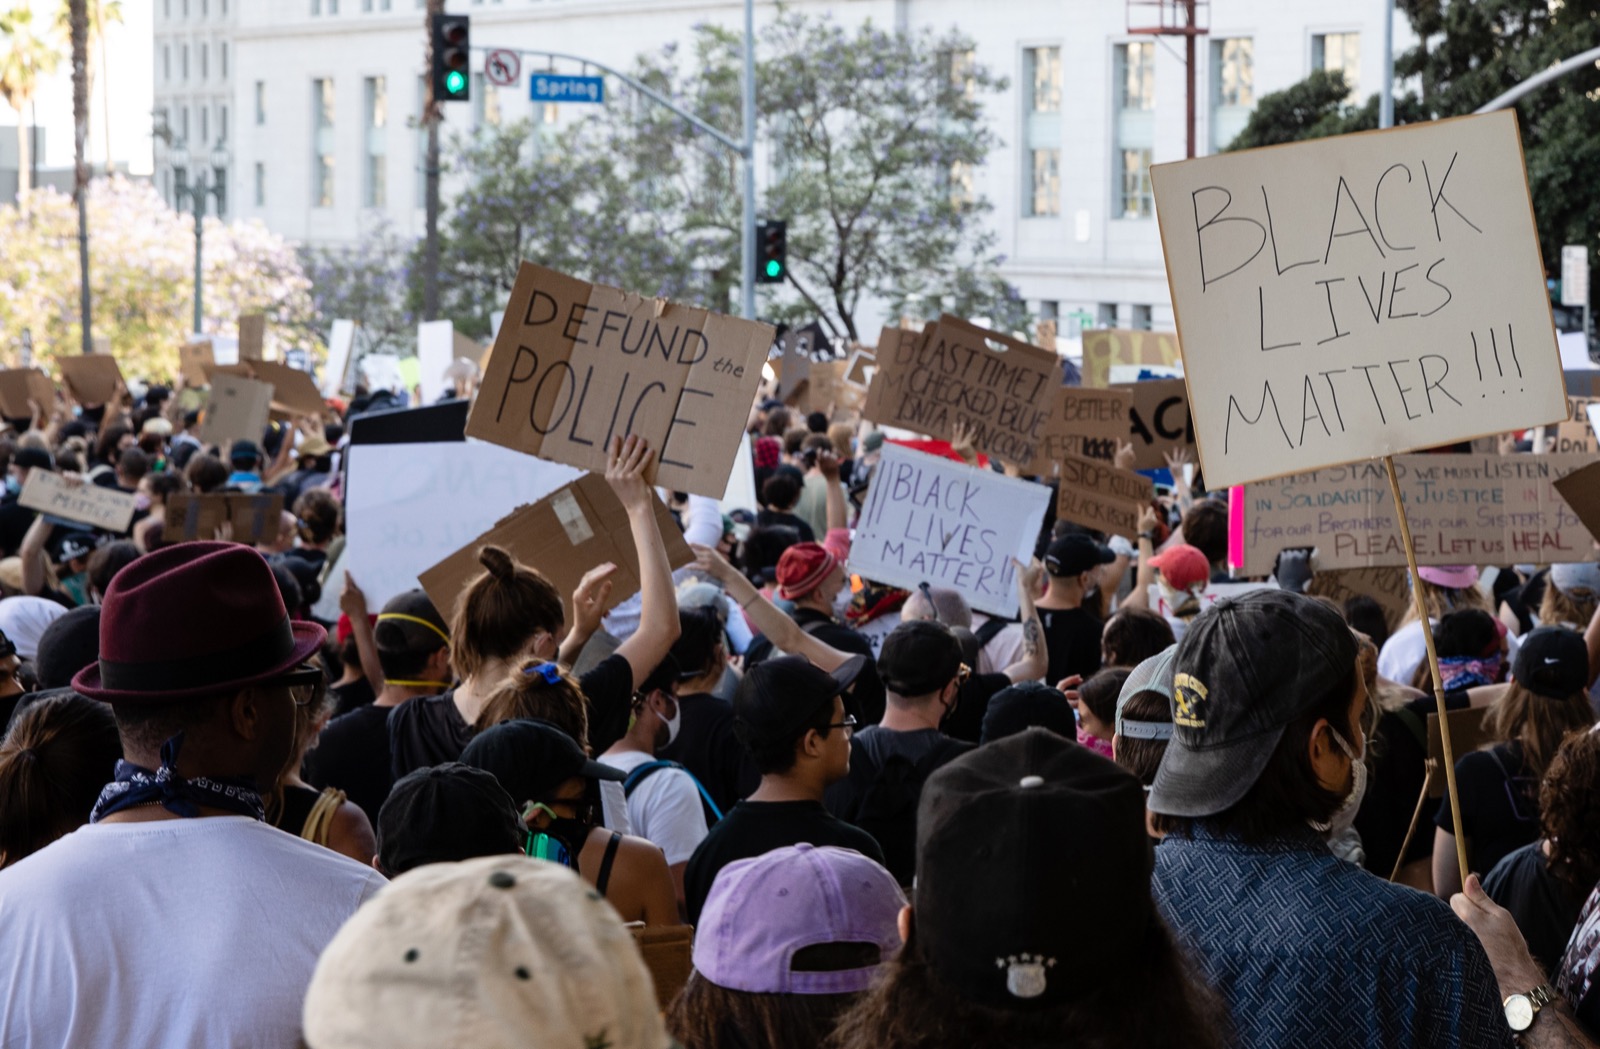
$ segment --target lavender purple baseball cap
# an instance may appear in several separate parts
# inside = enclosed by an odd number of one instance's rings
[[[906,900],[893,876],[880,865],[854,850],[798,844],[729,864],[717,875],[702,911],[693,946],[693,966],[702,977],[723,988],[752,993],[781,994],[847,994],[868,990],[884,961],[902,946],[896,919]],[[879,962],[862,968],[821,971],[794,968],[795,955],[808,947],[832,943],[873,944],[879,948]]]

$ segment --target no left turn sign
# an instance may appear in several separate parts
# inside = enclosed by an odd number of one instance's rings
[[[520,58],[515,51],[497,49],[488,51],[485,60],[485,77],[492,84],[499,86],[512,86],[517,83],[520,73]]]

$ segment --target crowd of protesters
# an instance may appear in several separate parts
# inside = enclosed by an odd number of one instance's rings
[[[352,416],[403,409],[404,394],[377,390],[222,448],[205,443],[192,392],[149,385],[102,405],[41,405],[0,439],[0,1047],[499,1047],[947,1049],[974,1046],[1593,1046],[1600,1035],[1600,690],[1600,567],[1584,564],[1424,567],[1421,580],[1457,746],[1455,804],[1441,788],[1431,671],[1417,614],[1318,597],[1314,558],[1288,550],[1271,579],[1235,580],[1227,570],[1227,494],[1201,490],[1180,457],[1132,536],[1106,536],[1047,516],[1032,562],[1016,564],[1016,620],[977,614],[955,589],[894,587],[851,570],[850,533],[883,449],[883,431],[762,400],[748,422],[758,506],[726,508],[649,485],[656,450],[635,435],[612,443],[605,472],[637,552],[638,598],[607,615],[614,566],[594,565],[571,594],[497,545],[472,550],[476,571],[453,608],[439,608],[418,588],[370,608],[357,580],[331,574],[345,545],[344,458]],[[168,501],[189,492],[283,495],[283,521],[251,547],[226,532],[182,543],[166,532]],[[32,470],[134,494],[139,509],[117,535],[25,508],[19,495]],[[673,570],[658,497],[693,547],[695,562]],[[939,452],[983,470],[967,440]],[[1214,600],[1216,581],[1261,584]]]

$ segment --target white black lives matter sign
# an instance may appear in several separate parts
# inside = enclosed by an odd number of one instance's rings
[[[1565,394],[1514,112],[1507,111],[1155,166],[1152,176],[1198,445],[1208,485],[1217,488],[1553,422],[1565,417]]]

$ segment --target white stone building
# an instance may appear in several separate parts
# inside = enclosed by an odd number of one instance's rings
[[[1129,33],[1129,20],[1147,24],[1155,11],[1125,0],[1005,0],[980,6],[956,0],[791,0],[793,8],[914,29],[957,27],[975,40],[975,57],[1011,81],[988,109],[1003,144],[973,176],[973,188],[990,198],[1007,274],[1040,317],[1059,317],[1063,336],[1072,336],[1081,320],[1124,327],[1171,329],[1172,315],[1145,173],[1149,164],[1182,159],[1186,146],[1183,41]],[[222,136],[232,155],[229,214],[257,218],[290,238],[321,243],[349,241],[380,217],[403,235],[420,235],[423,227],[422,133],[415,127],[423,95],[424,3],[413,0],[156,0],[156,105],[179,132],[205,144]],[[1364,98],[1380,85],[1383,0],[1214,0],[1204,18],[1211,32],[1197,44],[1197,145],[1202,155],[1228,142],[1261,94],[1288,86],[1318,67],[1344,68]],[[536,48],[578,54],[625,69],[639,53],[688,36],[696,22],[740,26],[743,8],[726,0],[451,0],[449,10],[472,14],[472,45]],[[524,60],[522,87],[493,89],[475,72],[470,103],[445,106],[450,129],[529,116],[556,123],[574,118],[576,104],[534,108],[525,86],[532,61]],[[1396,17],[1396,50],[1411,42],[1403,17]],[[170,173],[157,155],[158,184],[168,188]],[[756,18],[771,18],[774,8],[761,0]]]
[[[192,203],[174,198],[178,183],[171,161],[174,149],[181,145],[189,154],[191,169],[210,166],[212,155],[220,149],[236,158],[234,115],[238,112],[234,86],[234,36],[241,8],[254,6],[260,0],[153,0],[153,118],[156,186],[172,205],[186,211]],[[225,216],[239,215],[238,200],[230,191],[222,202]],[[218,202],[213,198],[205,204],[211,214]]]

